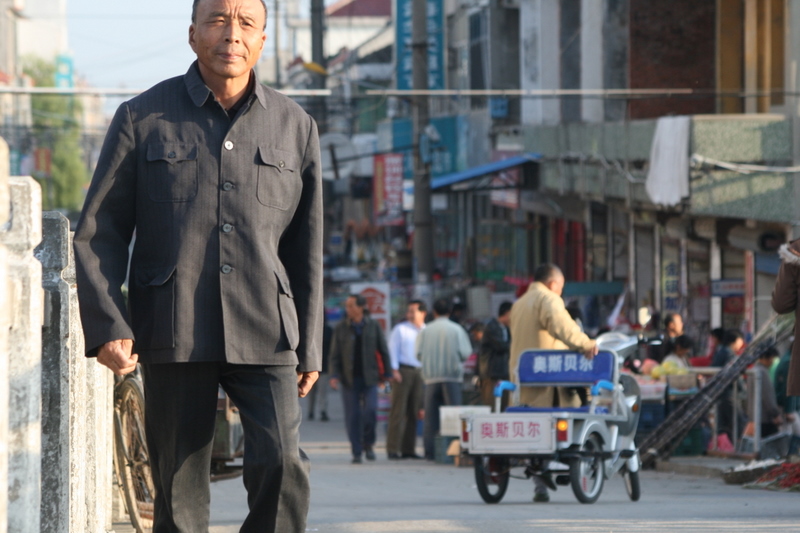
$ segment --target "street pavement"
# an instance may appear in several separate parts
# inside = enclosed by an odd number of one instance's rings
[[[630,502],[619,475],[607,480],[600,499],[593,505],[579,504],[569,487],[559,487],[547,504],[532,504],[532,481],[512,478],[505,498],[497,505],[484,504],[477,491],[472,468],[438,464],[417,460],[388,461],[385,451],[385,430],[379,432],[376,461],[352,466],[344,426],[340,397],[332,391],[329,404],[330,422],[306,421],[302,427],[302,446],[311,458],[312,499],[307,531],[325,533],[440,533],[500,533],[526,531],[569,533],[588,532],[761,532],[800,531],[800,494],[753,490],[724,484],[721,478],[648,471],[642,473],[642,496],[639,502]],[[247,512],[246,497],[240,478],[212,483],[211,533],[237,533]],[[117,533],[125,531],[122,527],[116,527]]]

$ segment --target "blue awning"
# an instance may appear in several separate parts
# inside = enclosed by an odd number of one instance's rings
[[[515,156],[505,159],[478,166],[462,171],[448,174],[431,179],[431,189],[434,190],[443,188],[477,178],[496,173],[531,162],[538,162],[541,158],[541,154],[529,153],[518,156]]]

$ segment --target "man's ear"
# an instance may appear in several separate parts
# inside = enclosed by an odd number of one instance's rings
[[[196,25],[192,24],[189,27],[189,37],[188,41],[193,51],[197,51],[195,49],[194,32],[195,34],[195,26]]]

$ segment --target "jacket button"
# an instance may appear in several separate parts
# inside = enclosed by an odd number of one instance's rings
[[[231,266],[226,264],[225,264],[221,266],[221,272],[224,274],[228,274],[233,270]]]
[[[167,155],[168,158],[172,159],[176,158],[176,152],[172,151],[170,151]]]
[[[232,231],[233,227],[231,224],[224,224],[222,227],[223,232],[228,233],[229,233]]]
[[[222,186],[223,190],[225,191],[229,191],[233,189],[234,187],[232,183],[230,182],[225,182]]]
[[[280,168],[284,168],[285,167],[285,163],[282,159],[280,162],[279,160],[279,166]]]
[[[231,150],[233,149],[233,142],[229,141],[226,141],[224,144],[225,149],[230,151]]]

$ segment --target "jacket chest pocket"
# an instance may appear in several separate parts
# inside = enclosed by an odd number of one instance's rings
[[[147,145],[147,188],[150,199],[156,202],[184,202],[192,200],[198,193],[198,176],[197,145],[180,143],[158,143]]]
[[[257,199],[262,205],[282,210],[287,210],[296,206],[301,190],[301,183],[299,177],[299,166],[296,156],[291,152],[263,147],[259,147],[256,157],[256,165],[258,170],[257,189]]]

